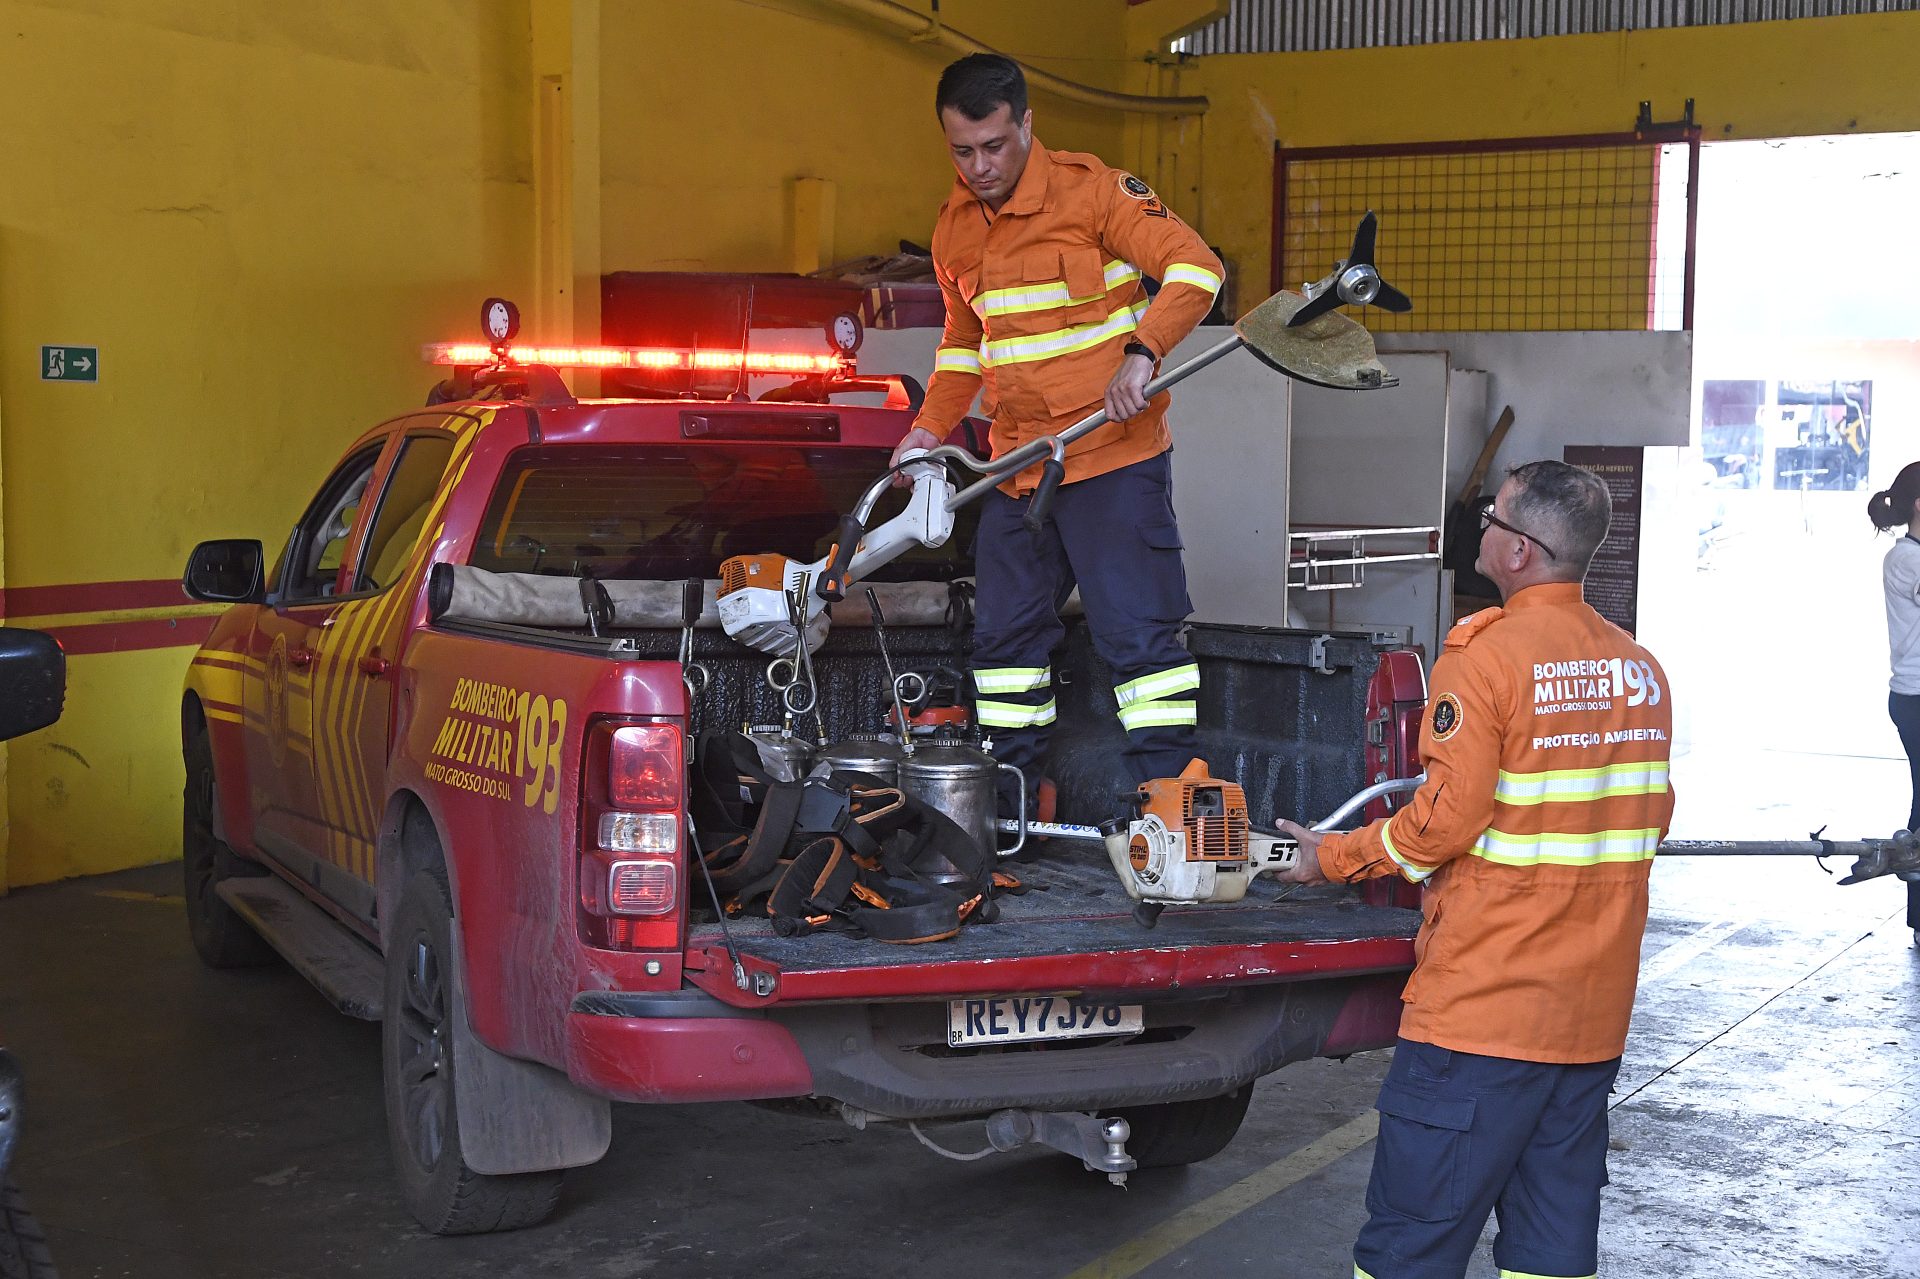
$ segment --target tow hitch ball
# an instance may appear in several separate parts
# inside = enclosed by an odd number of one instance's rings
[[[993,1149],[1004,1152],[1030,1144],[1042,1144],[1081,1158],[1087,1171],[1105,1172],[1112,1184],[1125,1187],[1128,1173],[1137,1167],[1136,1160],[1124,1149],[1131,1132],[1128,1120],[1118,1117],[1103,1119],[1083,1113],[1041,1112],[1009,1109],[992,1113],[987,1120],[987,1137]]]
[[[1117,1116],[1104,1119],[1085,1113],[1004,1109],[986,1116],[987,1147],[978,1151],[957,1152],[939,1144],[922,1131],[918,1122],[881,1115],[843,1101],[838,1107],[843,1121],[858,1131],[875,1124],[904,1122],[920,1143],[942,1157],[962,1161],[972,1161],[1033,1144],[1045,1145],[1080,1159],[1087,1170],[1106,1173],[1111,1183],[1125,1188],[1128,1174],[1139,1165],[1125,1149],[1132,1130],[1127,1120]]]

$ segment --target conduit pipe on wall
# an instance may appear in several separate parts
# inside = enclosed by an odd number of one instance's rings
[[[1075,102],[1106,109],[1162,116],[1202,115],[1210,105],[1205,96],[1163,97],[1122,93],[1077,83],[1020,63],[1030,85]],[[828,4],[882,21],[912,39],[935,42],[962,54],[1000,51],[892,0],[826,0]]]

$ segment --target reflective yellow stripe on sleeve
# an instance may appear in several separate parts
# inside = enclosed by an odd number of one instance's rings
[[[1530,1272],[1523,1272],[1502,1268],[1498,1270],[1498,1279],[1597,1279],[1597,1273],[1592,1273],[1582,1276],[1552,1276]]]
[[[981,726],[991,728],[1016,728],[1046,726],[1056,721],[1056,702],[1051,699],[1039,707],[981,699],[976,702],[976,715]]]
[[[1610,863],[1646,861],[1654,858],[1659,840],[1659,828],[1612,830],[1589,833],[1543,833],[1535,835],[1509,834],[1489,827],[1470,850],[1472,855],[1503,865],[1521,867],[1544,865],[1589,866]]]
[[[1136,331],[1139,317],[1149,305],[1144,301],[1113,310],[1105,320],[1030,336],[992,340],[982,346],[982,361],[985,367],[1038,361],[1095,347],[1115,337]]]
[[[1391,835],[1392,817],[1381,827],[1381,838],[1383,847],[1405,878],[1414,883],[1422,883],[1432,875],[1438,867],[1425,867],[1411,861],[1401,854],[1394,843]]]
[[[1665,794],[1668,790],[1669,766],[1666,762],[1648,762],[1584,769],[1518,773],[1501,770],[1495,793],[1495,800],[1517,806],[1533,806],[1550,802],[1584,801],[1617,796]]]
[[[1200,266],[1184,263],[1175,263],[1168,267],[1162,280],[1162,285],[1185,284],[1202,289],[1210,295],[1217,294],[1222,284],[1221,277],[1213,272]]]
[[[1050,667],[1012,667],[979,669],[972,672],[976,690],[981,694],[1006,694],[1030,692],[1047,686],[1051,679]]]
[[[939,348],[936,353],[935,372],[950,371],[979,374],[981,370],[980,354],[976,351],[963,348]]]

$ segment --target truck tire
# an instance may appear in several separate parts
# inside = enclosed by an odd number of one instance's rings
[[[185,907],[195,952],[207,966],[218,969],[259,966],[276,961],[277,953],[215,892],[220,881],[231,874],[239,859],[214,834],[215,775],[210,741],[203,724],[190,733],[184,751],[185,774],[182,855]]]
[[[386,952],[385,1016],[382,1027],[383,1075],[390,1149],[406,1205],[425,1230],[440,1235],[488,1233],[522,1228],[543,1221],[556,1206],[564,1176],[560,1170],[492,1176],[473,1172],[461,1154],[450,1010],[463,995],[455,981],[452,907],[444,871],[437,866],[413,874],[403,889]]]
[[[44,1232],[29,1210],[17,1187],[9,1181],[0,1185],[0,1279],[58,1279]]]
[[[1121,1109],[1114,1113],[1126,1119],[1133,1129],[1126,1148],[1142,1169],[1184,1166],[1210,1158],[1224,1149],[1238,1132],[1249,1106],[1253,1087],[1251,1081],[1234,1092],[1212,1098]]]

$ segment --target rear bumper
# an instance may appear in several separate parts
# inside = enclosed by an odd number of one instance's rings
[[[780,1004],[760,1011],[739,1011],[694,990],[664,994],[588,993],[576,998],[568,1020],[568,1074],[582,1087],[617,1100],[640,1102],[743,1100],[811,1095],[852,1104],[879,1115],[909,1119],[973,1115],[1013,1106],[1044,1110],[1083,1110],[1190,1100],[1219,1095],[1294,1061],[1391,1045],[1397,1025],[1401,974],[1281,982],[1206,993],[1145,997],[1147,1033],[1139,1041],[1122,1044],[1079,1043],[1038,1049],[954,1052],[946,1048],[945,1001],[814,1005]]]
[[[567,1072],[575,1083],[593,1093],[626,1102],[667,1103],[742,1100],[805,1096],[814,1091],[808,1062],[791,1032],[759,1013],[734,1010],[695,990],[658,994],[584,993],[574,999],[566,1024]]]

